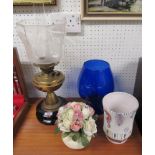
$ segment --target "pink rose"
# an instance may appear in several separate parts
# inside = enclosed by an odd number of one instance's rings
[[[80,121],[74,121],[71,125],[71,129],[76,132],[78,132],[82,127],[82,123],[81,125]]]
[[[75,110],[74,112],[73,119],[74,121],[78,120],[79,121],[83,121],[84,117],[83,118],[83,113],[80,111],[79,110]]]
[[[75,104],[71,107],[75,110],[77,110],[81,111],[81,105],[77,103],[78,104]]]

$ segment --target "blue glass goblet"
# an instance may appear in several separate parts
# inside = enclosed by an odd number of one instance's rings
[[[98,60],[94,59],[95,60],[89,60],[85,62],[82,68],[78,81],[78,89],[80,97],[90,102],[90,104],[95,110],[96,114],[103,114],[102,99],[105,95],[111,92],[113,92],[114,88],[114,84],[112,72],[110,68],[110,66],[108,62],[102,60]]]

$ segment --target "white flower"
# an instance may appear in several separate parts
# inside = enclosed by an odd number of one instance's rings
[[[82,109],[82,114],[83,112],[84,119],[89,119],[87,118],[94,115],[94,109],[91,107],[85,104]]]
[[[76,104],[78,103],[76,102],[70,102],[66,104],[71,107],[75,105]]]
[[[84,121],[83,130],[86,135],[91,136],[97,132],[97,129],[96,124],[94,119],[91,118],[93,117],[89,117],[89,119]]]
[[[63,105],[62,107],[59,108],[59,112],[62,113],[64,109]]]
[[[85,120],[86,119],[90,116],[90,110],[88,105],[85,105],[82,110],[82,112]]]
[[[60,117],[64,110],[64,107],[60,107],[58,111],[58,112],[57,116]]]
[[[61,131],[66,132],[70,132],[70,128],[68,127],[67,122],[65,125],[62,121],[62,123],[58,123],[58,127]]]
[[[74,109],[69,108],[64,110],[63,111],[63,112],[59,118],[58,119],[58,127],[59,127],[61,131],[68,132],[70,131],[70,126],[72,122],[73,118],[74,111],[72,110]]]

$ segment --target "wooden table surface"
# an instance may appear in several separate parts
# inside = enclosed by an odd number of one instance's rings
[[[102,121],[97,123],[99,123],[98,128],[98,132],[95,138],[92,139],[90,145],[84,149],[80,150],[72,150],[66,147],[63,143],[61,137],[61,133],[55,134],[54,132],[55,126],[52,126],[44,125],[38,122],[35,115],[36,111],[36,104],[32,104],[32,105],[26,117],[17,134],[14,139],[14,155],[74,155],[78,154],[83,155],[141,155],[141,136],[135,124],[134,128],[133,133],[131,137],[128,139],[126,143],[117,145],[111,143],[107,140],[103,131],[102,128],[103,123],[102,122]]]

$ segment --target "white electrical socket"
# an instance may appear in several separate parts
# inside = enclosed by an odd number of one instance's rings
[[[81,31],[81,23],[80,14],[75,14],[77,13],[73,14],[67,14],[66,17],[66,32],[69,33],[80,33]]]

